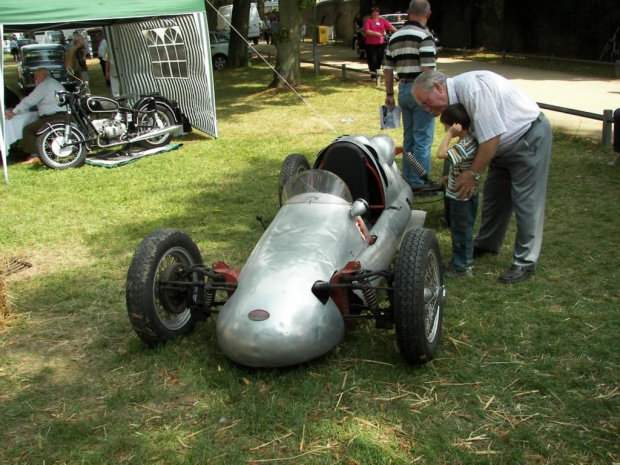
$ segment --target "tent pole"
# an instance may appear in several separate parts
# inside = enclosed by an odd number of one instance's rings
[[[5,124],[4,113],[5,104],[4,99],[4,55],[0,64],[0,83],[2,86],[2,94],[0,94],[0,108],[2,109],[2,113],[0,116],[0,150],[2,154],[2,162],[4,174],[5,181],[8,185],[7,149],[5,142],[4,133]],[[3,26],[4,25],[0,24],[0,37],[4,38]]]

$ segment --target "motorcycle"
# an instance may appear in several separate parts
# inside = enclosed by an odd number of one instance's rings
[[[140,95],[134,105],[130,107],[124,106],[125,102],[137,99],[135,94],[122,95],[118,100],[91,95],[87,82],[78,78],[72,69],[68,67],[68,74],[78,81],[74,91],[56,91],[57,105],[66,107],[67,111],[60,119],[47,123],[38,131],[37,146],[41,162],[49,168],[58,169],[67,169],[83,165],[89,152],[100,149],[127,146],[134,143],[147,149],[165,146],[170,142],[174,133],[180,130],[191,130],[191,126],[176,102],[166,99],[157,92]]]

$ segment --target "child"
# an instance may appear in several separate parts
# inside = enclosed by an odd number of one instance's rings
[[[469,170],[477,151],[478,144],[474,137],[469,134],[470,120],[462,104],[454,104],[447,107],[441,115],[440,122],[444,125],[446,133],[439,146],[436,158],[449,160],[450,166],[445,195],[450,199],[450,221],[452,245],[452,256],[445,277],[451,278],[472,277],[471,265],[473,260],[473,233],[478,205],[478,187],[468,199],[457,199],[456,181],[460,173]],[[450,141],[453,137],[458,137],[458,142],[449,148]]]

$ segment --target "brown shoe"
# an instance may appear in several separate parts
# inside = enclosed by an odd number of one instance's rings
[[[22,165],[27,164],[40,164],[41,162],[39,158],[30,156],[29,158],[19,163],[20,164]]]

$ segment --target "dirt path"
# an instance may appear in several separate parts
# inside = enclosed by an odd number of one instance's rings
[[[449,75],[455,75],[468,71],[479,69],[485,69],[501,74],[534,98],[538,102],[602,115],[605,109],[613,110],[620,107],[620,79],[603,79],[560,72],[532,69],[508,65],[492,64],[468,60],[444,58],[440,56],[438,62],[438,69]],[[562,127],[572,133],[601,141],[603,122],[586,118],[545,110],[546,114],[553,125]],[[367,71],[366,61],[357,58],[353,50],[349,47],[328,44],[318,46],[319,62],[337,65],[345,64],[349,67]],[[302,42],[301,59],[312,61],[312,45],[308,42]],[[271,45],[261,44],[256,47],[261,53],[275,55],[275,47]],[[359,79],[368,79],[368,74],[349,73],[348,77]],[[305,64],[302,66],[312,66],[312,64]]]

